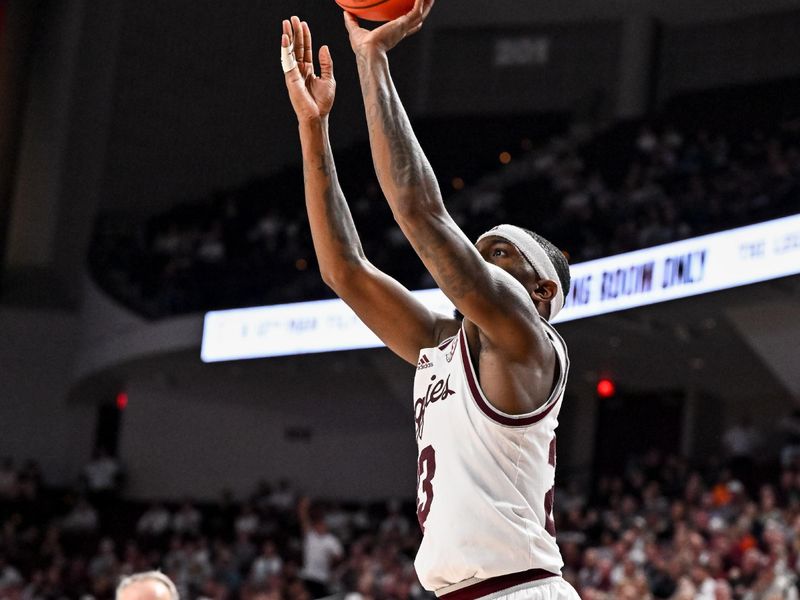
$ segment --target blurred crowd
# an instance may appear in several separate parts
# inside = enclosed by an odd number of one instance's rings
[[[216,502],[179,501],[145,504],[123,500],[115,493],[101,504],[85,482],[74,490],[58,490],[29,485],[25,469],[16,470],[13,461],[5,459],[0,473],[0,597],[4,600],[111,599],[120,577],[159,568],[175,582],[183,599],[310,600],[335,594],[357,600],[364,598],[420,598],[429,596],[420,587],[413,569],[413,558],[420,539],[418,528],[412,526],[413,508],[396,501],[374,505],[313,502],[299,495],[286,480],[273,485],[263,481],[249,497],[236,503],[228,491]]]
[[[100,488],[94,487],[89,473],[103,470],[118,475],[124,470],[114,459],[100,453],[87,465],[79,488],[59,491],[44,485],[34,463],[18,467],[9,458],[0,463],[0,598],[14,600],[109,599],[120,576],[156,568],[171,576],[185,599],[302,600],[331,596],[349,600],[416,600],[433,597],[420,587],[412,566],[420,538],[412,503],[396,501],[374,504],[312,501],[298,493],[288,481],[258,483],[252,495],[237,502],[225,491],[217,502],[177,501],[146,504],[120,499],[119,485],[106,478]],[[738,467],[713,459],[701,466],[652,450],[629,461],[622,472],[603,475],[584,490],[575,480],[558,485],[555,508],[559,543],[565,560],[564,575],[586,600],[793,600],[800,597],[800,455],[784,454],[782,462],[751,469],[746,483],[736,477]]]
[[[687,129],[667,123],[621,123],[600,127],[575,127],[539,140],[511,138],[498,160],[469,166],[469,175],[459,176],[454,166],[438,167],[435,157],[448,154],[451,163],[459,160],[458,151],[445,136],[427,144],[449,211],[471,239],[497,223],[509,222],[533,229],[560,246],[574,263],[800,212],[800,118],[777,123],[772,129],[723,130]],[[99,221],[90,258],[94,275],[110,293],[140,313],[155,316],[221,308],[322,298],[330,295],[318,276],[303,200],[302,177],[298,170],[291,170],[200,201],[181,204],[138,227],[126,215],[107,215]],[[340,154],[339,171],[368,259],[414,289],[434,286],[392,219],[373,176],[367,147]]]
[[[600,478],[591,498],[569,490],[563,491],[558,498],[560,516],[559,539],[566,565],[565,576],[574,582],[584,600],[645,600],[655,598],[678,600],[771,600],[799,598],[798,575],[800,568],[800,471],[797,464],[782,467],[775,483],[762,481],[750,487],[733,477],[730,468],[710,465],[703,469],[693,468],[683,459],[651,452],[628,465],[625,475]]]

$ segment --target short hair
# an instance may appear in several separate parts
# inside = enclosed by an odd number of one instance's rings
[[[116,589],[115,598],[119,600],[120,592],[127,587],[134,584],[149,581],[154,581],[162,584],[168,589],[170,596],[170,600],[180,600],[180,596],[176,587],[172,580],[162,572],[157,570],[149,571],[132,574],[121,579]]]
[[[530,230],[522,229],[531,236],[543,249],[550,259],[554,266],[559,280],[564,298],[566,299],[569,293],[571,284],[571,276],[568,262],[564,253],[549,241],[540,235]]]

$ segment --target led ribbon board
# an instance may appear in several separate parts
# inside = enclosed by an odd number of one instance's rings
[[[571,265],[572,288],[566,299],[566,305],[553,323],[569,321],[735,287],[800,273],[800,214],[793,216],[614,256]],[[327,300],[210,312],[205,315],[201,355],[203,361],[208,362],[380,347],[382,343],[341,300]],[[439,289],[413,291],[415,296],[434,311],[452,315],[453,305]]]

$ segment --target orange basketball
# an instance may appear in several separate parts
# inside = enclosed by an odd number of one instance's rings
[[[340,7],[361,19],[380,22],[393,20],[409,12],[414,4],[414,0],[335,0]]]

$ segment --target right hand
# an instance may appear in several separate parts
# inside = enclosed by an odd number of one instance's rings
[[[336,84],[333,73],[333,63],[329,48],[323,45],[319,52],[320,76],[314,73],[312,40],[310,30],[306,22],[302,22],[294,15],[290,20],[284,20],[281,44],[283,48],[288,48],[293,44],[297,66],[285,74],[285,81],[292,105],[300,122],[318,120],[326,117],[330,112],[334,103]]]
[[[418,32],[422,27],[436,0],[415,0],[414,5],[407,14],[386,23],[372,30],[368,30],[361,27],[356,16],[346,11],[344,13],[345,25],[348,32],[353,51],[359,56],[372,52],[386,53],[397,45],[402,40]]]

